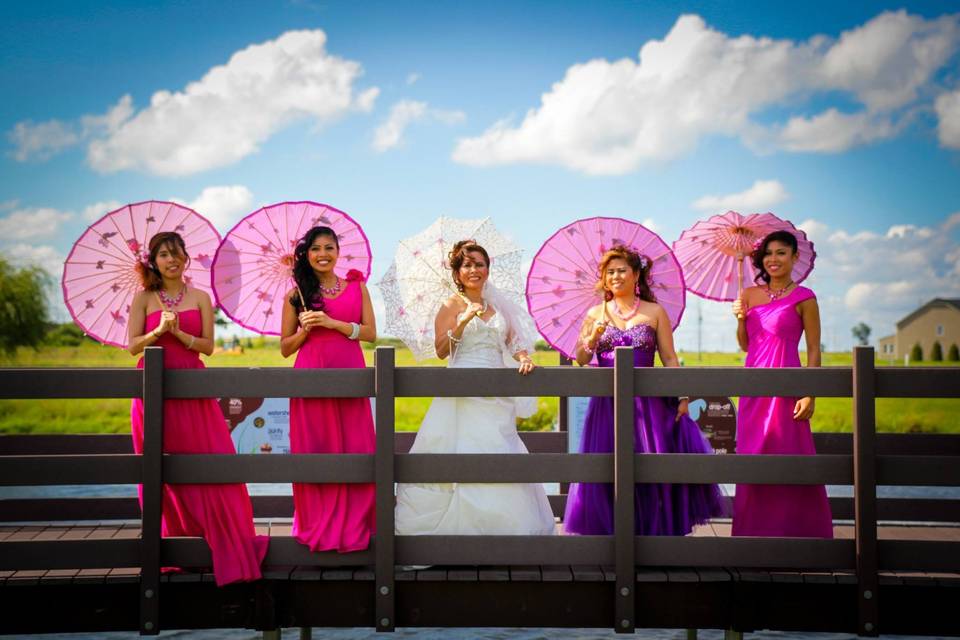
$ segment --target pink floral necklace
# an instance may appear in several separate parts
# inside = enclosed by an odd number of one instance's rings
[[[335,276],[336,281],[334,286],[329,288],[322,285],[322,282],[320,285],[320,289],[322,293],[328,296],[336,296],[340,292],[341,288],[341,281],[339,277]]]
[[[181,288],[180,292],[174,297],[169,296],[163,288],[158,289],[158,296],[163,304],[170,310],[171,310],[179,305],[183,298],[187,287],[186,287],[185,283]]]
[[[639,297],[635,297],[635,302],[633,306],[627,314],[622,313],[616,300],[611,301],[613,302],[614,312],[616,316],[625,322],[631,319],[638,313],[640,306],[640,301]]]

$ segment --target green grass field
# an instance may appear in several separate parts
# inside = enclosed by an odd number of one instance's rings
[[[0,400],[0,433],[129,433],[129,400],[115,399],[90,400]],[[960,400],[944,399],[878,399],[876,407],[878,430],[892,432],[960,433]],[[78,347],[49,347],[38,350],[21,349],[12,357],[0,357],[0,367],[133,367],[137,360],[119,349],[88,343]],[[247,348],[242,352],[222,352],[206,359],[207,367],[277,367],[292,366],[293,358],[283,359],[274,340],[267,340],[264,348]],[[813,425],[814,430],[832,432],[851,431],[852,417],[851,399],[821,397],[817,402]],[[397,430],[415,431],[429,407],[430,398],[402,398],[396,402]],[[742,366],[742,354],[704,353],[701,360],[695,353],[680,353],[684,366]],[[521,424],[522,429],[549,429],[555,420],[558,410],[558,398],[540,398],[538,414]],[[830,353],[824,355],[824,366],[850,366],[851,353]],[[560,363],[556,352],[535,352],[534,357],[539,366],[553,366]],[[418,366],[408,349],[397,348],[395,363],[399,366]],[[444,366],[442,361],[430,360],[420,366]],[[372,364],[374,350],[368,349],[365,353],[368,364]],[[957,363],[918,363],[922,366],[949,365]],[[878,366],[889,366],[887,362],[878,360]]]

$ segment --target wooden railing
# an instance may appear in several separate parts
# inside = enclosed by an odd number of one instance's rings
[[[879,500],[876,485],[960,486],[959,442],[949,436],[897,436],[875,433],[874,399],[878,397],[907,398],[960,397],[960,368],[875,368],[872,348],[857,348],[851,368],[792,369],[680,368],[634,369],[632,349],[618,348],[613,369],[545,367],[524,378],[509,370],[395,367],[393,349],[378,347],[373,368],[346,370],[260,369],[164,370],[161,348],[147,348],[144,369],[0,369],[0,398],[144,398],[144,455],[122,453],[116,436],[88,436],[100,453],[58,455],[51,450],[67,436],[8,436],[0,439],[0,485],[143,484],[142,539],[6,542],[0,545],[0,570],[140,566],[140,630],[147,635],[159,632],[160,566],[209,566],[210,553],[201,539],[162,539],[159,533],[162,483],[375,482],[378,531],[369,550],[351,554],[313,553],[289,538],[272,540],[266,564],[327,566],[368,564],[374,567],[377,629],[387,631],[395,628],[394,569],[396,564],[523,564],[616,565],[614,628],[627,633],[635,629],[634,571],[637,566],[714,567],[857,570],[859,634],[878,634],[878,570],[960,571],[960,544],[933,541],[877,540],[877,518],[959,521],[957,500]],[[680,395],[788,396],[853,397],[853,436],[832,435],[819,438],[819,455],[709,456],[693,454],[634,454],[632,397]],[[377,433],[375,455],[162,455],[163,399],[217,397],[375,397]],[[393,432],[395,397],[464,396],[614,396],[616,451],[612,454],[570,454],[549,450],[550,434],[523,434],[534,452],[524,456],[500,454],[406,454],[410,436]],[[394,482],[584,482],[614,482],[616,530],[614,536],[395,536],[394,526]],[[854,502],[834,499],[835,517],[854,519],[855,539],[647,537],[634,535],[633,486],[636,482],[854,485]],[[0,521],[51,513],[73,500],[2,501]],[[129,499],[98,499],[87,512],[136,517],[136,505]],[[289,497],[254,498],[257,514],[290,510]],[[562,498],[554,498],[554,509],[562,514]]]

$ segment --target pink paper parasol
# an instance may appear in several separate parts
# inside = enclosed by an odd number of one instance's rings
[[[279,203],[262,208],[248,215],[227,233],[213,261],[212,278],[217,303],[232,320],[244,327],[262,334],[280,335],[282,311],[285,296],[295,285],[292,275],[293,255],[297,243],[309,229],[315,226],[331,227],[338,236],[339,256],[335,272],[344,278],[349,270],[357,269],[366,277],[370,275],[371,253],[368,240],[358,223],[345,213],[328,205],[307,201]]]
[[[527,279],[526,293],[528,308],[541,334],[549,343],[572,360],[583,320],[589,308],[603,301],[602,295],[594,289],[598,278],[598,262],[603,253],[614,245],[621,244],[631,247],[651,260],[652,266],[649,275],[651,289],[666,312],[674,329],[679,325],[685,306],[685,287],[680,265],[667,244],[655,233],[640,224],[620,218],[595,217],[576,221],[560,229],[544,243],[534,258]]]
[[[185,283],[212,294],[209,269],[221,238],[213,225],[198,213],[184,206],[170,202],[148,201],[128,205],[109,213],[88,227],[74,245],[64,264],[62,287],[65,304],[77,324],[90,336],[103,343],[123,348],[127,346],[127,326],[131,300],[143,287],[135,264],[148,258],[148,241],[159,232],[175,231],[182,236],[191,261],[184,275]]]
[[[699,221],[681,234],[680,238],[673,243],[673,249],[682,266],[688,289],[693,293],[704,298],[719,301],[732,301],[737,299],[745,283],[749,286],[753,285],[757,270],[753,267],[750,257],[755,242],[760,241],[771,232],[781,230],[789,231],[797,238],[799,257],[792,273],[792,279],[797,283],[803,281],[812,271],[816,255],[813,244],[802,230],[770,213],[742,215],[732,210],[724,214],[713,216],[705,221]]]

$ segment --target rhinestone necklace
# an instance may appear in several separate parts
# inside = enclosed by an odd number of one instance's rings
[[[791,280],[783,287],[775,291],[770,288],[769,283],[766,288],[766,292],[770,301],[774,301],[782,297],[791,286],[795,283]]]
[[[328,296],[336,296],[340,292],[341,288],[341,282],[340,278],[335,276],[336,280],[335,285],[329,288],[322,285],[322,282],[320,285],[320,289],[322,293]]]
[[[176,297],[170,297],[162,287],[158,291],[158,295],[162,303],[170,310],[179,305],[183,298],[187,287],[184,283]]]

